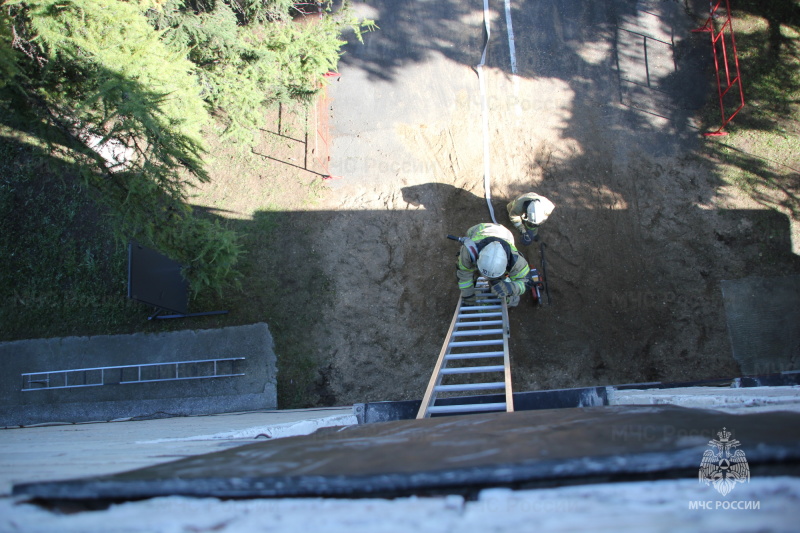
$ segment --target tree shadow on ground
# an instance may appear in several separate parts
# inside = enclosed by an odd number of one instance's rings
[[[582,149],[610,161],[615,151],[618,157],[636,157],[636,152],[653,156],[699,151],[700,129],[694,118],[714,97],[712,49],[706,33],[692,34],[708,18],[708,4],[699,0],[688,0],[682,3],[616,1],[602,7],[577,1],[552,0],[511,6],[511,18],[514,22],[517,75],[523,78],[563,80],[574,94],[569,111],[571,117],[560,137],[577,141]],[[479,62],[485,38],[482,6],[450,1],[435,3],[381,1],[369,3],[368,14],[377,20],[382,29],[365,36],[365,44],[348,45],[340,70],[361,69],[374,79],[390,82],[407,75],[407,70],[438,55],[471,69]],[[798,27],[799,9],[796,2],[746,2],[736,8],[768,20],[770,28],[763,37],[764,51],[743,64],[748,84],[760,84],[758,78],[780,75],[780,66],[769,60],[777,54],[775,48],[792,49],[792,41],[781,36],[780,25]],[[505,17],[499,5],[493,5],[487,66],[512,74]],[[779,117],[791,108],[785,93],[777,92],[751,105],[773,109]],[[737,120],[744,127],[771,130],[777,125],[761,115],[749,115],[747,108]],[[764,178],[787,191],[793,187],[784,177]],[[758,169],[749,158],[734,164]],[[789,199],[793,212],[797,211],[796,203]],[[534,101],[537,95],[521,95]]]
[[[795,0],[786,1],[782,0],[740,0],[733,6],[734,10],[748,13],[766,20],[768,24],[768,28],[766,40],[769,44],[767,57],[774,62],[779,60],[782,49],[786,49],[790,53],[797,53],[796,45],[782,33],[781,26],[788,26],[800,32],[800,4]]]
[[[613,175],[625,174],[643,158],[685,157],[698,149],[700,136],[694,117],[712,93],[708,75],[710,49],[702,37],[690,33],[691,22],[677,3],[656,2],[637,9],[637,3],[617,1],[601,6],[584,2],[551,0],[514,6],[511,13],[514,23],[518,78],[525,80],[546,80],[562,94],[570,94],[565,103],[543,101],[553,94],[536,94],[539,85],[522,85],[532,92],[490,95],[493,103],[501,111],[517,106],[526,111],[524,120],[538,122],[542,113],[565,118],[555,133],[559,139],[529,139],[533,143],[569,145],[574,154],[566,158],[560,153],[561,176],[570,168],[575,182],[599,181],[630,204],[635,204],[635,191]],[[482,9],[457,2],[429,3],[379,2],[369,4],[382,29],[366,36],[364,45],[348,45],[339,70],[360,69],[383,82],[392,82],[405,75],[402,71],[438,55],[471,68],[479,61],[484,39]],[[511,70],[504,15],[497,11],[493,24],[486,65],[510,78]],[[530,154],[530,174],[542,173],[538,155]],[[490,108],[489,121],[500,120]],[[562,203],[576,200],[560,198]]]

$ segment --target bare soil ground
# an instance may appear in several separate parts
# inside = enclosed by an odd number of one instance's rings
[[[684,382],[737,376],[740,372],[731,352],[720,285],[721,280],[800,273],[800,257],[792,250],[792,220],[781,210],[766,208],[721,179],[714,161],[705,156],[696,119],[710,94],[705,82],[691,82],[705,41],[688,37],[689,20],[678,3],[662,2],[658,31],[679,30],[677,43],[659,53],[650,49],[649,73],[664,72],[659,91],[637,92],[635,58],[625,63],[627,40],[635,27],[647,26],[650,14],[628,2],[606,22],[591,25],[582,3],[560,2],[548,13],[517,12],[519,74],[510,75],[501,43],[491,45],[486,76],[490,113],[491,196],[498,223],[508,224],[505,203],[531,189],[550,198],[558,207],[542,230],[552,306],[533,307],[528,296],[511,314],[511,354],[515,391],[659,381]],[[444,238],[491,219],[485,202],[481,102],[474,70],[482,48],[482,16],[456,3],[435,7],[438,13],[420,13],[406,3],[378,2],[380,32],[368,36],[363,49],[352,47],[323,108],[330,112],[331,171],[342,178],[329,181],[272,160],[259,178],[239,177],[252,192],[240,211],[248,212],[266,174],[281,173],[288,180],[272,200],[280,215],[280,248],[269,242],[255,263],[270,269],[289,290],[251,297],[280,300],[283,311],[303,322],[303,328],[278,327],[278,353],[294,344],[313,356],[318,377],[314,388],[306,391],[308,403],[329,404],[421,398],[459,298],[454,275],[457,244]],[[399,39],[397,27],[445,13],[447,20],[419,31],[419,36],[437,43],[435,32],[459,22],[447,48],[420,51],[400,75],[385,65],[371,69],[369,63]],[[586,26],[558,23],[565,4]],[[533,267],[542,267],[539,245],[522,249]],[[292,372],[292,360],[283,359],[280,372]],[[276,159],[288,162],[287,155],[272,145]],[[319,187],[314,202],[307,201],[309,187]],[[505,31],[496,12],[494,32]],[[470,58],[459,62],[450,49]],[[316,139],[314,157],[325,146]],[[539,32],[538,20],[547,20],[547,28]]]
[[[656,381],[681,382],[738,376],[738,367],[731,355],[719,280],[798,273],[798,257],[790,252],[789,220],[779,213],[759,209],[734,190],[719,188],[712,164],[693,152],[656,156],[634,149],[621,164],[603,150],[550,139],[538,133],[543,126],[509,116],[496,128],[491,158],[495,163],[492,197],[498,223],[509,225],[504,205],[518,194],[533,190],[552,198],[558,208],[542,230],[552,305],[533,308],[530,296],[512,311],[512,359],[515,390],[534,390]],[[325,197],[329,209],[318,220],[327,241],[335,245],[327,254],[326,275],[335,281],[335,301],[325,314],[331,347],[330,386],[339,403],[420,398],[430,375],[458,298],[454,273],[457,244],[444,238],[447,233],[461,234],[474,223],[490,221],[480,179],[483,162],[473,127],[457,123],[470,115],[457,111],[451,123],[440,129],[427,124],[403,133],[420,156],[434,162],[440,182],[415,183],[404,179],[367,188],[345,182]],[[523,249],[533,267],[542,267],[539,246]]]

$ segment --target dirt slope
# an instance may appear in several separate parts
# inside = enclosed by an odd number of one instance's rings
[[[687,381],[736,376],[740,372],[731,355],[719,280],[800,272],[798,257],[790,252],[789,220],[780,213],[760,209],[720,180],[713,166],[703,158],[695,116],[708,97],[707,42],[688,33],[693,22],[677,2],[613,2],[601,7],[565,0],[517,6],[513,14],[518,73],[511,74],[503,13],[493,11],[492,34],[486,69],[493,207],[499,223],[508,224],[504,203],[530,189],[550,197],[558,207],[541,232],[546,249],[552,306],[534,308],[528,299],[512,312],[512,363],[516,391],[653,381]],[[367,36],[365,45],[348,45],[339,80],[330,86],[331,172],[342,177],[329,183],[319,205],[302,217],[318,229],[315,250],[322,258],[319,274],[332,281],[332,302],[320,311],[320,326],[310,333],[320,359],[325,399],[339,403],[421,398],[458,298],[454,273],[457,245],[444,235],[461,234],[471,225],[491,220],[484,198],[484,165],[481,98],[475,69],[483,47],[482,13],[459,2],[419,3],[385,1],[361,6],[365,14],[377,18],[382,30]],[[524,249],[532,265],[540,266],[539,246]]]

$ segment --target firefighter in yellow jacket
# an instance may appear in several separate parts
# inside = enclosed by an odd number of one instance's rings
[[[532,286],[530,278],[531,271],[526,259],[516,249],[511,231],[499,224],[483,223],[470,227],[462,241],[457,264],[457,279],[464,305],[476,305],[475,280],[480,276],[486,277],[494,294],[501,298],[505,297],[509,306],[516,306],[519,302],[520,297],[528,287]]]
[[[551,214],[555,208],[554,204],[548,199],[543,196],[531,192],[525,194],[510,202],[507,206],[508,215],[512,224],[519,230],[522,235],[522,241],[523,245],[528,245],[535,241],[539,241],[538,230],[539,226],[545,222]]]

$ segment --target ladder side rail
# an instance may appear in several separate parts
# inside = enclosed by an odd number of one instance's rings
[[[441,350],[419,410],[416,417],[418,419],[426,418],[430,416],[428,409],[431,404],[435,401],[435,389],[441,381],[442,376],[440,370],[446,365],[445,356],[450,352],[450,340],[458,322],[459,311],[461,310],[462,300],[459,296],[459,298],[456,309]]]
[[[108,370],[123,369],[141,367],[175,364],[176,362],[171,362],[152,363],[146,363],[126,365],[83,368],[51,371],[28,373],[21,374],[21,376],[47,374],[53,374],[67,372],[79,372],[95,370]],[[198,360],[182,361],[178,361],[179,364],[200,363],[218,361],[222,362],[227,361],[245,360],[245,357],[234,357],[230,358],[225,358]]]
[[[209,379],[225,377],[235,377],[247,375],[244,373],[237,373],[235,374],[223,374],[215,376],[195,376],[191,377],[169,378],[165,378],[153,379],[141,381],[121,381],[120,384],[148,383],[155,382],[175,381],[178,380],[183,381],[188,380]],[[86,385],[89,386],[95,386],[93,385]]]
[[[139,367],[154,366],[176,364],[187,364],[202,363],[218,361],[222,362],[226,361],[245,360],[245,357],[234,357],[230,358],[223,358],[199,360],[177,361],[172,361],[152,363],[147,363],[126,365],[115,367],[97,367],[100,368],[124,368]],[[91,371],[95,369],[87,369]]]
[[[506,412],[514,412],[511,370],[509,346],[510,326],[509,327],[508,307],[504,298],[503,303],[503,318],[505,325],[503,329],[503,349],[504,353],[505,379]]]

